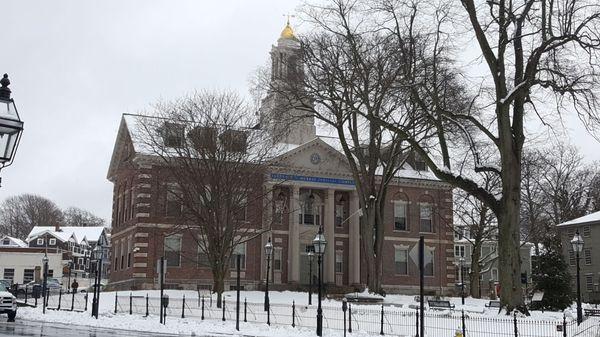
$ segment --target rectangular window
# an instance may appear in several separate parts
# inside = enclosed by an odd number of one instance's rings
[[[569,265],[574,266],[576,265],[576,255],[574,251],[570,250],[569,253]]]
[[[24,269],[23,280],[24,283],[26,283],[30,282],[34,280],[34,269]]]
[[[464,227],[457,227],[459,226],[455,227],[454,236],[454,240],[459,240],[463,239],[464,235]]]
[[[115,257],[114,262],[114,270],[117,271],[118,267],[118,257]]]
[[[167,262],[167,267],[177,267],[181,266],[181,239],[182,239],[180,235],[173,235],[164,238],[164,255]]]
[[[48,271],[48,277],[53,277],[53,270],[51,269],[49,270]]]
[[[3,277],[4,279],[13,281],[14,279],[14,269],[10,268],[11,269],[8,268],[4,269]]]
[[[344,218],[344,212],[345,214],[344,205],[342,204],[336,204],[335,207],[335,223],[336,227],[341,227],[343,226]]]
[[[184,142],[184,135],[185,129],[183,125],[169,122],[165,122],[163,130],[163,137],[164,145],[167,147],[179,148],[183,146]]]
[[[7,238],[3,240],[3,245],[7,246],[10,245],[10,239]]]
[[[402,275],[408,275],[408,261],[407,257],[409,252],[405,249],[397,248],[395,250],[394,260],[395,264],[395,274]]]
[[[209,261],[208,255],[205,253],[204,244],[206,244],[202,241],[200,241],[198,247],[198,255],[197,257],[198,267],[205,267],[205,268],[210,266]]]
[[[394,230],[398,230],[405,231],[407,230],[407,223],[406,214],[407,204],[404,202],[399,201],[395,201],[394,204]]]
[[[589,226],[584,226],[583,229],[583,236],[586,237],[590,237],[591,235],[591,227]]]
[[[431,233],[433,232],[432,219],[432,205],[430,204],[420,204],[420,232]]]
[[[427,276],[433,276],[434,274],[434,267],[435,251],[426,249],[425,252],[426,258],[425,256],[424,275]]]
[[[179,188],[178,184],[172,183],[166,184],[166,206],[165,215],[169,217],[177,217],[181,216],[182,205],[181,201],[182,195]]]
[[[42,238],[38,238],[37,241],[37,245],[40,246],[44,245],[44,239]]]
[[[236,255],[241,255],[240,264],[240,269],[245,271],[246,267],[246,243],[242,243],[237,245],[236,245],[233,250],[231,258],[230,268],[235,270],[237,267],[236,263],[237,259]]]
[[[593,275],[587,274],[589,275],[585,275],[586,289],[589,292],[593,291]]]
[[[55,246],[56,244],[56,239],[54,238],[50,238],[49,241],[49,245],[51,246]]]
[[[494,268],[492,268],[491,271],[491,279],[494,281],[498,281],[498,269]]]
[[[465,246],[463,245],[455,245],[454,250],[454,256],[458,258],[463,257],[464,259],[465,255]]]
[[[273,253],[273,270],[277,271],[281,271],[282,269],[282,249],[279,247],[275,247]]]
[[[341,251],[336,251],[335,254],[335,272],[338,273],[343,273],[343,252]]]
[[[274,204],[274,223],[279,223],[279,224],[283,223],[284,203],[284,201],[282,200],[276,200]]]
[[[585,265],[592,265],[592,258],[591,249],[584,249],[584,257]]]
[[[236,206],[234,212],[234,219],[238,221],[246,221],[247,219],[247,201],[245,197],[240,199],[239,202]]]

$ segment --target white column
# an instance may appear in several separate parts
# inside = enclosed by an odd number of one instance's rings
[[[354,191],[350,193],[349,206],[349,214],[352,214],[349,220],[349,284],[360,284],[360,240],[359,217],[359,202],[357,193]]]
[[[298,219],[300,206],[299,199],[299,186],[292,186],[292,194],[290,200],[290,213],[289,224],[288,247],[288,282],[299,282],[300,267],[299,264],[299,228]]]
[[[335,190],[331,189],[328,189],[325,201],[324,233],[327,243],[324,259],[324,282],[335,283],[335,241],[334,224]]]

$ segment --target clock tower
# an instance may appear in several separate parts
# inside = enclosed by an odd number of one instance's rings
[[[275,142],[295,144],[302,144],[314,139],[316,135],[316,129],[313,116],[310,110],[312,103],[302,94],[300,86],[304,75],[301,62],[301,46],[290,25],[289,20],[281,33],[276,45],[273,46],[271,52],[271,68],[270,89],[262,104],[260,112],[261,116],[261,128],[267,129],[271,134]]]

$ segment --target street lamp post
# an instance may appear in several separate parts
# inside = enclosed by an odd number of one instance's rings
[[[312,305],[312,296],[313,278],[313,273],[312,268],[314,256],[315,255],[313,251],[309,251],[308,253],[309,263],[309,287],[308,304],[311,305]]]
[[[321,267],[323,254],[324,254],[327,242],[323,234],[322,228],[320,225],[318,233],[315,237],[313,241],[314,251],[317,256],[318,268],[318,297],[317,320],[317,325],[316,332],[317,336],[322,336],[322,325],[323,321],[322,310],[321,301],[322,303],[322,271]]]
[[[68,265],[68,276],[67,289],[70,294],[71,288],[71,281],[70,283],[72,268],[73,262],[71,261],[69,261],[67,267]]]
[[[270,236],[264,248],[267,262],[266,273],[266,283],[265,290],[264,307],[264,311],[270,312],[269,311],[270,307],[269,298],[269,285],[270,263],[270,259],[273,249],[273,247]]]
[[[8,87],[10,83],[7,74],[4,74],[2,79],[0,79],[0,169],[1,169],[12,164],[19,142],[23,129],[24,124],[20,119],[14,100],[10,97],[11,91]]]
[[[461,291],[461,302],[464,307],[465,304],[465,296],[464,277],[464,265],[465,261],[464,257],[460,257],[459,261],[460,267],[460,271]]]
[[[43,275],[42,296],[42,300],[43,314],[45,314],[46,304],[47,281],[48,273],[48,258],[46,253],[42,259],[43,265]]]
[[[581,324],[583,315],[582,314],[581,298],[580,275],[580,253],[583,251],[584,243],[583,239],[579,233],[579,230],[577,230],[575,235],[571,241],[572,248],[576,255],[576,276],[577,298],[577,321],[578,325]]]
[[[100,242],[94,248],[92,252],[96,261],[96,275],[95,279],[93,299],[92,306],[92,317],[98,318],[99,305],[100,295],[101,275],[102,271],[102,261],[104,253],[103,247]]]

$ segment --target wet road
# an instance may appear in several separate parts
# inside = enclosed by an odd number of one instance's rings
[[[0,323],[0,337],[17,336],[55,337],[113,337],[117,336],[140,337],[167,336],[180,336],[178,335],[173,335],[157,333],[151,333],[125,330],[111,329],[69,325],[52,323],[48,323],[29,321],[19,321],[15,323],[8,323],[3,319]]]

